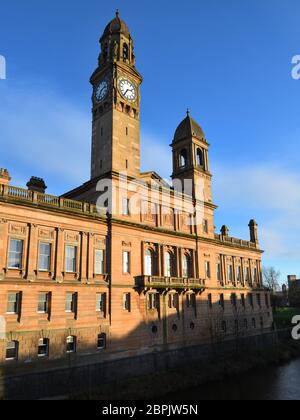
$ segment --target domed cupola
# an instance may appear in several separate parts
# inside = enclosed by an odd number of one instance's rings
[[[206,142],[205,134],[204,133],[202,129],[196,121],[191,118],[189,111],[187,111],[187,117],[181,122],[177,128],[174,136],[173,143],[176,143],[183,140],[194,137],[198,139]]]
[[[100,37],[101,53],[99,59],[99,67],[103,67],[109,64],[117,62],[121,62],[133,67],[135,66],[134,44],[127,25],[120,17],[118,10],[114,19],[107,25],[101,38]]]
[[[101,41],[108,36],[115,34],[122,34],[128,38],[130,37],[130,34],[129,29],[126,23],[121,19],[119,15],[119,11],[116,12],[116,17],[107,25],[101,38]]]

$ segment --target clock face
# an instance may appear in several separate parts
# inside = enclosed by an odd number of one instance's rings
[[[109,87],[109,83],[107,80],[103,80],[96,86],[95,91],[95,99],[98,104],[104,100],[108,93]]]
[[[119,82],[119,90],[122,95],[126,100],[130,102],[134,102],[136,100],[137,96],[137,90],[135,86],[132,82],[127,79],[120,79]]]

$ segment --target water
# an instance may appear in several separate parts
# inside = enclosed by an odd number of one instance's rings
[[[170,397],[175,400],[300,400],[300,358],[283,366],[266,368],[259,371],[255,371],[245,374],[220,382],[216,382],[178,393]]]

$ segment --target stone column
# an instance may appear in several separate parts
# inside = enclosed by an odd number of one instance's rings
[[[63,281],[62,273],[64,270],[64,253],[65,255],[64,248],[64,229],[60,228],[56,228],[56,238],[55,267],[55,271],[54,269],[55,274],[55,278],[56,282],[60,282],[59,283]]]
[[[4,269],[6,268],[7,264],[7,255],[8,249],[7,251],[8,243],[8,224],[7,220],[3,219],[0,219],[0,281],[4,279],[5,278],[5,274]]]
[[[88,234],[85,232],[81,232],[80,237],[81,237],[80,252],[80,278],[81,282],[86,284],[87,282],[87,265],[88,245]]]
[[[28,281],[33,282],[36,278],[36,271],[38,267],[38,257],[39,259],[38,250],[38,237],[37,226],[33,224],[29,224],[28,227],[28,238],[27,247],[28,253],[27,257],[26,278]]]
[[[94,238],[94,234],[90,233],[89,233],[87,237],[87,246],[88,250],[87,257],[87,281],[90,283],[92,283],[94,279],[93,277],[94,275],[94,248],[93,244]],[[105,253],[105,259],[106,257],[106,251]]]

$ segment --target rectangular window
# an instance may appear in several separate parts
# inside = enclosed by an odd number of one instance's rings
[[[42,292],[38,294],[38,307],[37,309],[38,313],[48,313],[50,309],[50,293],[48,293]]]
[[[256,266],[253,270],[253,282],[256,283],[258,282],[258,278],[257,269]]]
[[[211,262],[207,261],[205,263],[205,268],[206,278],[209,279],[211,278],[211,272],[210,263]]]
[[[241,266],[237,266],[236,269],[236,278],[238,283],[241,283],[242,279],[242,271]]]
[[[150,293],[148,296],[148,310],[159,310],[159,294],[155,293]]]
[[[217,280],[220,282],[222,282],[223,278],[222,273],[222,267],[220,262],[216,264],[218,265],[216,267],[217,273]]]
[[[250,271],[249,267],[245,267],[244,272],[244,279],[247,284],[250,284]]]
[[[9,292],[8,294],[7,309],[7,313],[10,314],[19,314],[20,310],[21,300],[21,293],[19,292]]]
[[[261,295],[259,294],[257,294],[257,304],[260,309],[261,307]]]
[[[179,307],[179,295],[176,293],[172,293],[174,294],[169,294],[169,308],[172,309],[177,309],[178,311]]]
[[[125,274],[129,274],[130,272],[130,252],[125,251],[124,253],[123,251],[123,273]]]
[[[129,293],[124,293],[123,296],[123,310],[129,312],[131,311],[131,294]]]
[[[65,268],[67,273],[76,273],[77,261],[77,247],[75,246],[71,246],[67,245],[66,248],[65,264]]]
[[[224,294],[222,294],[220,295],[219,304],[222,309],[226,308],[225,307],[225,305]]]
[[[227,268],[228,274],[227,274],[228,276],[228,280],[229,282],[233,282],[233,267],[230,263],[230,266],[229,264]]]
[[[236,310],[237,306],[237,298],[235,293],[231,294],[231,301],[232,305]]]
[[[208,234],[208,220],[204,219],[203,222],[203,232],[204,234]]]
[[[191,293],[189,293],[188,295],[187,293],[186,300],[187,304],[187,308],[195,308],[196,306],[196,295]]]
[[[43,271],[48,272],[50,271],[51,263],[51,249],[52,247],[50,243],[40,243],[39,246],[39,271]]]
[[[253,299],[253,295],[251,294],[248,295],[249,303],[250,306],[253,310],[254,304]]]
[[[244,310],[246,306],[245,298],[245,295],[243,294],[241,294],[241,303]]]
[[[49,353],[49,340],[47,339],[40,339],[38,343],[38,357],[48,357]]]
[[[209,294],[208,297],[208,305],[209,309],[212,309],[213,308],[212,295],[213,294]]]
[[[8,263],[8,268],[13,269],[22,269],[23,253],[23,248],[24,242],[23,240],[11,239],[9,244]]]
[[[18,342],[16,341],[10,341],[12,342],[8,342],[6,346],[6,360],[18,360]]]
[[[96,250],[95,251],[95,274],[98,275],[103,275],[105,271],[104,260],[104,254],[105,256],[104,250],[98,250],[100,249]]]
[[[122,214],[125,216],[129,216],[130,214],[130,200],[126,198],[124,198],[123,201],[123,209]]]
[[[99,312],[103,314],[103,316],[106,316],[106,293],[97,293],[96,296],[96,312]]]
[[[65,312],[77,314],[77,303],[78,297],[77,293],[68,292],[67,294],[66,292],[65,308]]]
[[[68,354],[72,353],[76,353],[76,348],[77,340],[75,336],[68,336],[66,342],[66,351]]]

